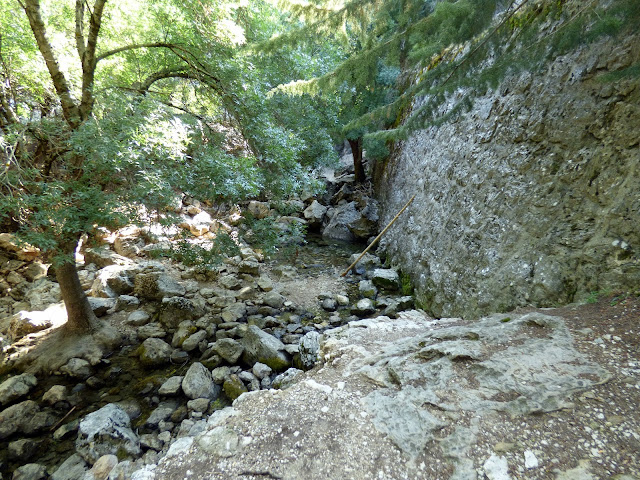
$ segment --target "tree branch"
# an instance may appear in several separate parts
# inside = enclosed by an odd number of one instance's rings
[[[139,93],[146,94],[150,87],[155,83],[160,80],[170,78],[193,78],[193,75],[186,71],[184,66],[180,66],[178,67],[169,67],[165,69],[161,70],[150,75],[141,83],[137,89]]]
[[[66,78],[60,68],[52,47],[47,37],[45,25],[41,15],[39,0],[25,0],[24,5],[24,9],[28,19],[39,49],[42,56],[45,62],[58,96],[60,99],[64,117],[71,128],[75,129],[80,125],[81,119],[79,109],[71,95],[70,88]]]
[[[76,0],[75,15],[75,33],[76,47],[80,60],[82,61],[86,49],[86,45],[84,35],[84,0]]]
[[[95,54],[96,50],[103,11],[106,0],[96,0],[93,11],[90,15],[90,22],[89,31],[86,48],[82,57],[82,66],[83,70],[82,83],[82,98],[80,108],[81,120],[85,120],[91,113],[94,103],[93,88],[95,72],[97,61]]]
[[[133,44],[106,51],[96,57],[96,63],[110,56],[126,51],[145,48],[166,48],[170,49],[178,47],[176,45],[164,42],[153,42],[151,43]]]

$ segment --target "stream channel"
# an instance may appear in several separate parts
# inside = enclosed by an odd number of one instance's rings
[[[170,376],[183,375],[194,361],[198,361],[201,352],[196,350],[182,363],[156,368],[141,366],[137,352],[139,341],[125,345],[93,367],[92,375],[83,381],[62,375],[39,376],[37,387],[17,401],[32,400],[38,402],[42,412],[48,413],[50,426],[31,435],[14,434],[0,441],[0,478],[12,478],[12,472],[21,465],[35,463],[46,466],[49,475],[74,452],[78,424],[85,416],[109,403],[116,403],[123,407],[132,419],[132,429],[139,435],[171,430],[172,440],[177,436],[183,420],[205,418],[215,410],[230,404],[230,400],[223,394],[209,405],[208,411],[200,413],[187,409],[188,398],[180,395],[169,398],[159,395],[158,389]],[[261,268],[272,280],[274,289],[285,297],[285,304],[276,320],[280,324],[264,330],[281,339],[287,334],[291,337],[299,337],[311,331],[320,331],[338,326],[356,318],[350,309],[359,299],[358,282],[363,278],[355,273],[341,279],[340,274],[350,264],[349,257],[364,250],[364,245],[342,243],[326,240],[318,236],[308,236],[306,243],[285,248],[268,258]],[[67,388],[68,395],[64,400],[49,406],[41,400],[43,396],[53,385],[61,385]],[[173,406],[173,413],[165,421],[150,426],[147,421],[157,406],[168,403]],[[348,305],[339,304],[334,308],[323,309],[322,300],[338,296],[349,299]],[[145,461],[153,462],[166,448],[157,453],[147,446]],[[250,368],[230,365],[233,374]],[[200,282],[200,288],[214,286],[215,282]],[[171,344],[171,333],[164,339]],[[217,338],[208,338],[210,343]],[[271,380],[277,375],[273,372]]]

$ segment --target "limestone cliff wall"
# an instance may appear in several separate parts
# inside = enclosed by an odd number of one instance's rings
[[[499,89],[475,100],[473,109],[450,123],[416,132],[403,142],[377,175],[376,188],[383,209],[382,224],[389,220],[414,193],[418,195],[410,209],[386,235],[382,243],[394,263],[413,278],[419,303],[433,314],[475,316],[492,311],[505,311],[521,305],[547,306],[583,299],[592,291],[640,288],[640,82],[637,77],[605,82],[603,74],[625,68],[640,60],[640,37],[600,42],[552,61],[545,72],[538,74],[524,73],[504,81]]]

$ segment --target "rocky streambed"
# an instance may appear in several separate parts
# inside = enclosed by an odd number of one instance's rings
[[[87,250],[79,273],[91,295],[92,306],[107,328],[92,337],[52,342],[46,337],[55,336],[56,322],[51,312],[63,313],[61,305],[54,303],[43,312],[21,313],[6,317],[2,324],[5,342],[3,368],[9,372],[0,383],[0,470],[6,478],[39,479],[107,478],[101,471],[112,472],[108,478],[131,478],[135,471],[158,462],[180,438],[190,438],[206,429],[206,419],[246,392],[281,388],[317,363],[320,337],[324,331],[376,313],[393,315],[412,306],[412,297],[402,296],[397,271],[382,268],[379,258],[367,255],[355,274],[343,280],[338,277],[360,246],[310,237],[308,242],[289,249],[265,262],[262,255],[247,247],[220,266],[206,271],[166,261],[133,261],[108,249]],[[28,291],[44,292],[56,300],[56,284],[45,277],[36,280]]]

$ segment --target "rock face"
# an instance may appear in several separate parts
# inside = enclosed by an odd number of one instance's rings
[[[79,424],[78,437],[76,441],[76,450],[87,462],[93,464],[103,455],[113,454],[125,452],[133,456],[139,455],[140,451],[139,441],[135,433],[131,430],[129,417],[123,409],[114,404],[108,404],[100,409],[86,416]]]
[[[608,372],[574,347],[574,340],[564,319],[536,312],[517,316],[494,315],[472,323],[456,319],[432,320],[419,311],[407,311],[394,320],[383,316],[353,322],[324,333],[320,354],[324,367],[305,373],[291,369],[286,373],[290,381],[273,380],[287,390],[265,390],[244,394],[234,401],[233,406],[210,416],[205,431],[196,437],[189,451],[176,458],[158,463],[156,478],[175,480],[185,478],[185,472],[214,467],[221,478],[233,478],[249,471],[268,472],[272,478],[320,480],[345,478],[345,472],[355,472],[351,478],[424,479],[440,478],[479,479],[478,465],[488,478],[505,480],[520,460],[512,453],[507,458],[472,449],[488,427],[506,423],[505,432],[528,423],[532,413],[556,412],[574,405],[573,397],[612,377]],[[242,394],[242,383],[233,377],[224,388],[238,387]]]
[[[603,75],[639,62],[638,36],[631,36],[619,43],[610,40],[555,59],[540,77],[527,72],[504,82],[499,89],[475,99],[472,109],[454,121],[413,133],[377,175],[376,188],[382,207],[381,224],[386,224],[415,192],[416,200],[384,237],[381,243],[396,264],[412,277],[420,304],[437,316],[474,316],[527,304],[546,306],[578,300],[593,291],[634,289],[640,282],[640,195],[638,128],[640,121],[638,77],[612,82],[602,81]]]

